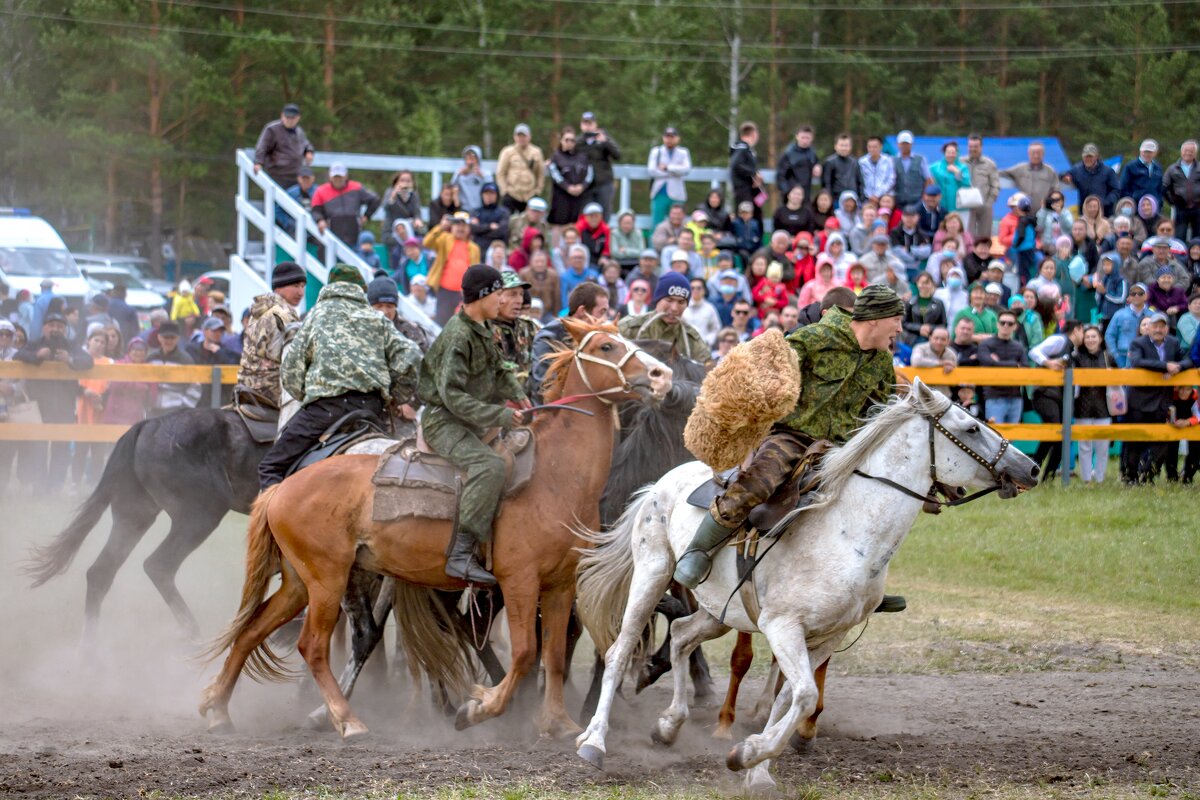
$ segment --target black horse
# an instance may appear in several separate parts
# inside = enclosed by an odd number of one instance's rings
[[[236,411],[192,408],[134,424],[117,442],[94,491],[79,508],[71,522],[52,542],[36,548],[27,569],[35,587],[64,572],[107,508],[112,508],[113,524],[107,543],[87,573],[84,632],[85,641],[96,633],[101,605],[119,569],[162,511],[171,518],[170,532],[144,563],[144,569],[181,626],[191,635],[198,635],[198,623],[176,587],[176,575],[182,562],[207,539],[229,510],[248,513],[258,492],[257,466],[272,444],[255,442]]]

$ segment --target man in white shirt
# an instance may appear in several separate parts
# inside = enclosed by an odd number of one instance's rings
[[[651,148],[647,163],[647,169],[653,181],[650,190],[652,205],[652,229],[666,218],[672,205],[678,203],[685,203],[687,198],[685,184],[683,178],[693,169],[689,150],[679,145],[680,136],[678,129],[669,125],[662,133],[662,144]]]

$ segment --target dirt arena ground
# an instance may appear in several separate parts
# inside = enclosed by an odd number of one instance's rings
[[[17,573],[29,538],[6,536],[0,543],[4,567],[0,598],[7,612],[0,654],[0,798],[128,797],[261,797],[320,791],[349,796],[406,791],[424,795],[455,787],[536,787],[556,795],[635,788],[670,794],[703,785],[734,794],[738,779],[723,766],[729,744],[712,740],[716,707],[699,708],[672,750],[652,745],[648,736],[654,716],[669,702],[665,685],[618,704],[604,774],[578,761],[569,742],[539,740],[520,713],[460,734],[431,710],[406,714],[406,690],[367,683],[354,700],[373,735],[345,745],[330,732],[303,731],[299,723],[315,703],[311,692],[296,684],[260,686],[243,680],[230,707],[239,733],[212,737],[193,709],[215,666],[197,662],[198,643],[183,641],[139,566],[151,547],[140,548],[119,578],[105,609],[101,639],[90,649],[78,645],[84,571],[103,539],[91,540],[67,576],[33,593]],[[809,754],[789,752],[777,763],[776,776],[787,792],[818,782],[848,789],[897,783],[938,786],[949,797],[991,784],[1080,790],[1107,785],[1181,797],[1200,790],[1200,681],[1192,664],[1165,654],[1124,659],[1083,655],[1078,661],[1105,665],[1099,669],[905,674],[830,674],[820,736]],[[240,518],[227,520],[214,538],[187,563],[180,584],[209,636],[231,615],[240,582]],[[568,706],[576,712],[586,670],[577,669]],[[745,717],[762,682],[749,681],[741,705]],[[41,509],[42,519],[61,519],[61,511]]]

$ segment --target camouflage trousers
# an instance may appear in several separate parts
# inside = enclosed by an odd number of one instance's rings
[[[728,528],[735,529],[741,527],[754,508],[769,499],[791,475],[813,440],[805,434],[783,429],[778,429],[771,432],[754,452],[749,465],[743,469],[722,495],[715,498],[710,508],[711,515],[718,522]]]
[[[506,478],[506,467],[503,458],[482,442],[474,431],[440,408],[432,408],[422,417],[422,433],[429,447],[464,472],[464,481],[459,499],[458,528],[480,543],[491,541],[493,521],[503,494]]]

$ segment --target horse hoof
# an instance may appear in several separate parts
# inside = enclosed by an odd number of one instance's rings
[[[743,742],[732,748],[728,755],[726,761],[727,768],[735,772],[740,771],[746,768],[746,755],[745,750],[747,745]]]
[[[759,771],[752,771],[747,774],[746,782],[744,786],[744,795],[751,797],[771,797],[777,795],[776,788],[776,784],[770,776],[765,774],[755,774]]]
[[[673,745],[675,740],[675,736],[668,737],[661,729],[661,724],[655,726],[651,733],[651,740],[657,744],[669,747]]]
[[[348,741],[362,737],[369,733],[368,728],[361,721],[351,721],[344,725],[341,732],[341,737],[343,741]]]
[[[603,770],[605,754],[599,747],[585,744],[578,748],[577,755],[583,760],[598,770]]]
[[[790,746],[798,753],[807,755],[812,753],[814,749],[814,738],[804,738],[798,732],[794,732],[789,739]]]
[[[456,731],[462,731],[474,725],[475,721],[472,717],[473,706],[477,703],[473,700],[469,700],[460,707],[457,712],[455,718],[455,727]]]
[[[732,739],[731,730],[731,726],[720,725],[713,731],[712,738],[720,740],[725,740],[727,741]]]
[[[227,718],[226,719],[218,720],[209,725],[207,732],[213,735],[227,735],[235,733],[235,728],[231,720]]]
[[[306,729],[312,731],[320,731],[325,730],[328,724],[328,717],[326,707],[321,707],[309,714],[305,719],[303,726]]]

